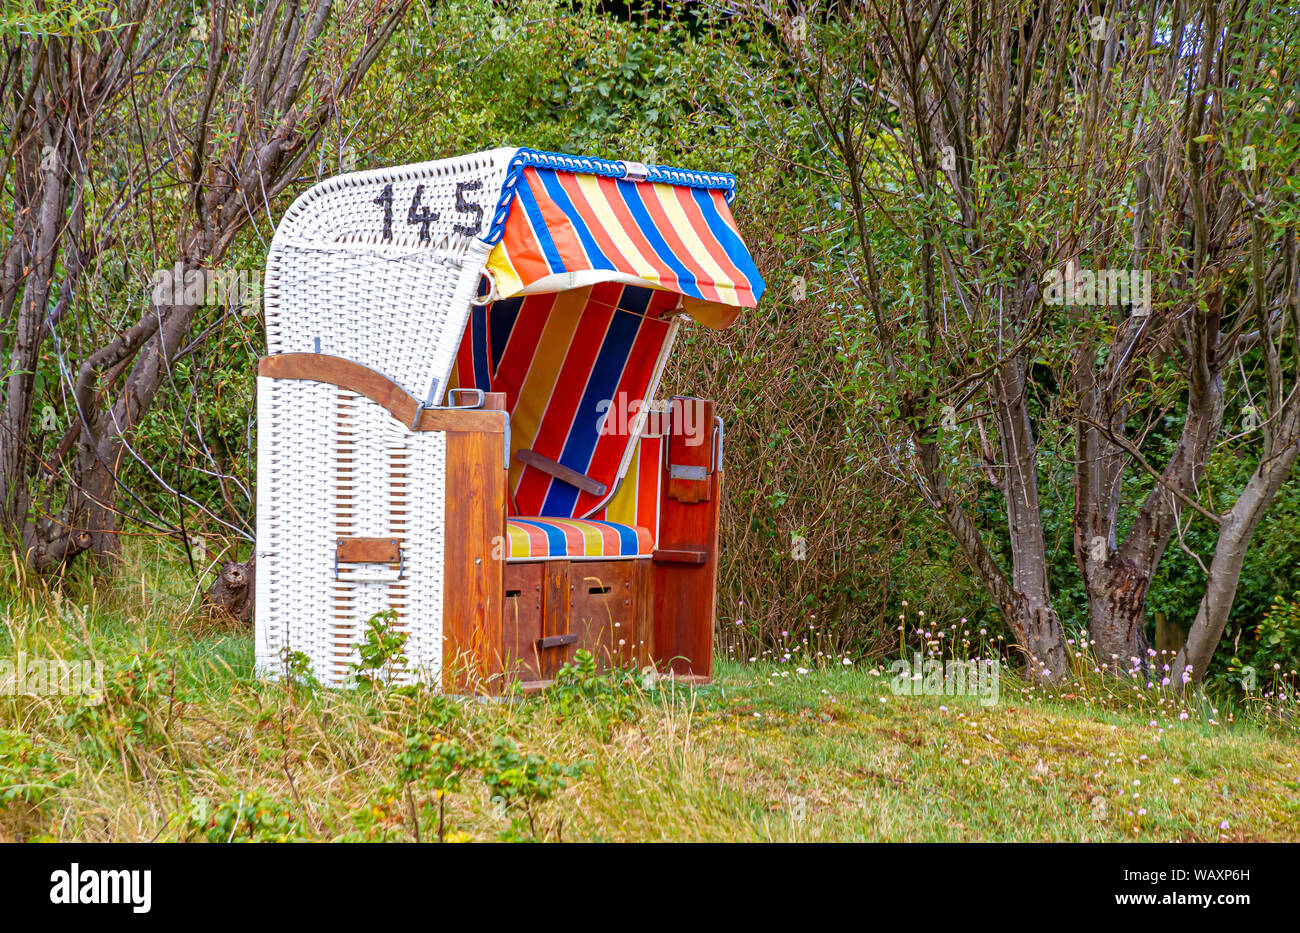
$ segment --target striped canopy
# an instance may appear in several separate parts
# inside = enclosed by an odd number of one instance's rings
[[[680,295],[680,307],[698,321],[715,329],[731,325],[741,308],[754,308],[765,287],[728,207],[728,196],[735,190],[732,175],[638,166],[630,171],[626,164],[521,150],[507,180],[489,241],[495,243],[487,264],[498,298],[559,291],[604,282],[645,285]]]

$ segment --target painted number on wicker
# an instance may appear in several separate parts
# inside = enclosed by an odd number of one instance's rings
[[[483,189],[483,181],[477,180],[457,183],[455,195],[455,205],[458,213],[473,217],[472,223],[458,224],[453,227],[454,231],[466,237],[473,237],[478,234],[484,214],[484,209],[480,203],[466,198],[464,193]],[[440,214],[421,202],[426,187],[420,183],[415,189],[407,213],[407,224],[420,227],[418,237],[420,242],[430,242],[430,227],[439,220]],[[392,182],[384,186],[380,195],[373,199],[373,203],[383,208],[382,241],[391,242],[393,233],[393,205],[395,199]]]

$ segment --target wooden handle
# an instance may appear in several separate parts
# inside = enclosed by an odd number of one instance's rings
[[[596,496],[604,496],[608,487],[598,481],[558,462],[539,454],[527,447],[517,452],[516,457],[522,463],[540,470],[572,486]]]
[[[547,636],[537,640],[537,648],[544,649],[557,647],[561,647],[577,643],[579,637],[575,632],[562,635]]]

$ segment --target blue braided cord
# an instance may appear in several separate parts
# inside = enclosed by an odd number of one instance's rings
[[[501,195],[485,242],[494,245],[500,241],[504,233],[504,226],[525,168],[532,166],[575,173],[581,173],[614,178],[626,178],[627,172],[623,162],[521,148],[511,160],[502,188]],[[706,172],[663,166],[647,166],[647,182],[722,191],[729,205],[735,197],[736,177],[729,173]]]

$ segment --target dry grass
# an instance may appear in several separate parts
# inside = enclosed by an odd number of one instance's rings
[[[321,691],[253,680],[251,634],[192,624],[183,613],[189,594],[176,577],[136,571],[133,582],[45,589],[9,578],[0,590],[5,658],[21,648],[31,657],[101,658],[108,666],[109,701],[89,711],[73,697],[0,696],[0,774],[8,774],[12,800],[0,804],[0,838],[123,841],[219,838],[436,839],[438,797],[429,764],[410,765],[411,738],[455,745],[471,764],[443,799],[446,839],[686,840],[1292,840],[1300,838],[1300,755],[1293,724],[1217,720],[1198,712],[1184,721],[1171,707],[1109,708],[1023,694],[1004,685],[1001,704],[984,708],[971,698],[894,696],[885,677],[841,664],[799,673],[793,666],[724,664],[715,686],[696,690],[626,678],[586,679],[536,699],[513,702],[450,701],[424,693]],[[514,779],[498,743],[506,739],[537,768],[580,768],[561,788],[503,808],[488,782]],[[20,771],[29,793],[12,794]]]

